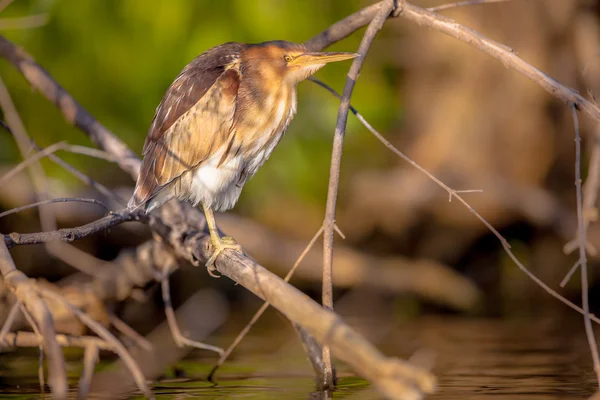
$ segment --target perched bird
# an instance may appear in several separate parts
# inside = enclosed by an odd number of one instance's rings
[[[330,62],[340,61],[357,57],[356,53],[324,52],[311,52],[303,45],[282,41],[270,41],[258,44],[227,43],[207,50],[185,67],[168,89],[157,109],[143,149],[143,161],[133,196],[127,207],[131,211],[143,206],[147,213],[174,198],[188,201],[195,205],[202,204],[215,251],[207,263],[211,275],[217,254],[228,248],[240,250],[239,246],[229,237],[220,238],[212,211],[225,211],[234,207],[244,185],[266,161],[279,142],[296,112],[297,98],[296,85]]]

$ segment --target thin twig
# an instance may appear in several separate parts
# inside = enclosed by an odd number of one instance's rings
[[[23,121],[18,111],[6,86],[0,76],[0,105],[7,123],[5,127],[11,133],[24,160],[28,158],[28,154],[31,149],[31,141]],[[45,172],[38,161],[28,166],[28,173],[33,186],[37,201],[49,200],[50,196],[48,194],[48,181]],[[40,207],[38,211],[40,219],[41,229],[44,231],[52,231],[57,229],[56,219],[52,209],[45,207]]]
[[[47,147],[41,151],[36,153],[32,156],[24,160],[19,164],[13,168],[7,173],[0,178],[0,187],[4,186],[9,180],[20,172],[27,167],[35,163],[41,159],[55,152],[64,146],[65,142],[61,142],[53,144]]]
[[[583,202],[581,172],[581,138],[576,105],[571,104],[571,108],[574,125],[576,154],[575,167],[575,181],[577,206],[578,232],[579,236],[578,240],[579,248],[579,263],[581,271],[581,285],[582,307],[584,311],[584,323],[586,334],[592,357],[598,385],[600,386],[600,358],[596,341],[594,335],[589,312],[589,301],[587,268],[586,241],[586,229],[583,214]]]
[[[168,324],[170,330],[175,344],[179,347],[187,346],[196,348],[216,352],[221,356],[225,353],[222,348],[192,340],[183,336],[177,322],[175,313],[172,306],[169,286],[168,271],[164,271],[161,281],[162,296]]]
[[[98,361],[98,349],[95,345],[91,344],[85,347],[83,363],[83,370],[79,382],[79,388],[77,396],[77,400],[83,400],[87,399],[87,397],[94,372],[95,366]]]
[[[498,3],[502,3],[507,2],[513,0],[465,0],[467,1],[462,1],[451,3],[441,5],[427,8],[428,11],[433,12],[437,12],[457,8],[468,6],[485,4]]]
[[[86,155],[95,158],[104,160],[115,163],[117,158],[104,151],[80,145],[71,145],[63,141],[54,144],[42,149],[13,168],[7,173],[0,178],[0,187],[2,186],[17,174],[27,167],[43,158],[55,153],[60,150],[67,151],[72,153]],[[0,126],[2,126],[12,133],[6,124]]]
[[[600,185],[600,127],[594,137],[593,148],[589,163],[588,171],[588,175],[585,182],[583,190],[583,201],[584,229],[586,236],[590,223],[597,218],[598,211],[596,207]],[[579,242],[577,237],[564,246],[564,253],[569,254],[578,248]],[[578,269],[579,265],[575,264],[561,283],[563,287],[567,284],[573,274]],[[594,255],[596,252],[595,248],[586,240],[586,248],[590,254]]]
[[[59,240],[66,242],[71,242],[104,231],[109,228],[125,222],[139,220],[145,217],[138,212],[130,212],[125,210],[120,212],[116,212],[90,223],[74,228],[65,228],[48,232],[26,233],[25,234],[15,233],[4,235],[4,242],[9,249],[18,245],[26,245],[46,243],[50,241]]]
[[[44,361],[44,346],[43,348],[44,339],[38,327],[36,322],[25,306],[21,303],[21,311],[25,317],[32,329],[37,339],[38,343],[39,352],[38,367],[38,381],[39,379],[41,397],[43,398],[45,393]]]
[[[580,265],[580,260],[578,259],[573,265],[566,275],[560,283],[559,286],[564,288],[567,285],[571,278],[578,269]]]
[[[18,298],[15,303],[12,307],[8,315],[0,332],[0,345],[5,341],[6,336],[10,331],[15,320],[20,310],[21,302]]]
[[[339,108],[333,143],[325,216],[323,224],[323,262],[322,301],[323,307],[329,310],[333,310],[333,286],[332,277],[336,208],[340,176],[341,160],[350,100],[357,79],[372,42],[394,8],[394,2],[390,0],[382,5],[380,9],[367,28],[357,52],[359,56],[353,62],[347,77],[341,102]],[[325,390],[333,388],[335,382],[335,376],[329,347],[324,346],[322,360],[324,369],[322,387],[318,388]]]
[[[57,203],[61,203],[74,202],[81,203],[94,204],[99,206],[105,209],[105,211],[110,212],[110,209],[105,204],[98,200],[89,198],[55,198],[53,199],[45,200],[11,209],[4,212],[0,213],[0,218],[29,209],[38,207],[42,205]]]
[[[121,205],[125,205],[127,203],[125,199],[122,198],[116,194],[114,192],[77,169],[54,154],[48,154],[47,156],[49,160],[58,165],[73,175],[85,184],[90,186],[97,190],[102,194],[108,198],[112,199],[117,203]],[[34,146],[38,151],[42,149],[38,147],[35,143]]]
[[[55,337],[58,344],[62,347],[74,347],[83,348],[92,345],[102,350],[113,351],[115,350],[110,345],[100,338],[93,336],[74,336],[62,334],[56,334]],[[34,333],[30,332],[20,331],[19,332],[9,333],[5,336],[4,341],[0,343],[0,349],[11,347],[38,347],[40,343],[38,336]]]
[[[109,314],[110,321],[112,326],[116,329],[122,334],[131,340],[139,347],[147,351],[152,351],[152,344],[145,338],[123,321],[114,314]]]
[[[251,319],[221,356],[209,374],[207,380],[212,381],[216,372],[227,359],[243,339],[258,320],[264,313],[270,305],[268,302],[265,302],[253,316]],[[313,237],[297,259],[296,261],[284,278],[284,282],[289,282],[296,270],[310,251],[324,230],[322,226]]]

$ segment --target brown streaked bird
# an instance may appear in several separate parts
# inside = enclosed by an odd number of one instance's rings
[[[271,41],[258,44],[227,43],[210,49],[199,56],[185,67],[168,89],[157,109],[143,149],[143,161],[134,193],[128,205],[129,211],[143,206],[148,213],[174,198],[188,201],[195,205],[202,204],[215,251],[206,264],[212,274],[215,259],[221,251],[228,248],[240,250],[239,246],[229,237],[220,238],[212,211],[225,211],[234,207],[244,185],[266,161],[279,142],[296,112],[297,97],[296,85],[330,62],[346,60],[356,57],[356,53],[311,52],[303,45],[282,41]]]

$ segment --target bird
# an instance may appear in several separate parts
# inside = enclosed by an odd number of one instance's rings
[[[216,257],[226,248],[242,252],[241,247],[230,237],[220,236],[213,213],[230,210],[235,206],[245,184],[267,160],[279,142],[297,111],[297,85],[329,63],[355,58],[359,54],[348,52],[312,52],[305,45],[279,40],[253,44],[230,42],[209,49],[186,65],[167,90],[156,110],[143,147],[141,167],[133,194],[126,208],[131,212],[140,208],[149,213],[172,199],[187,201],[195,206],[202,205],[214,251],[206,263],[209,274],[214,275]]]

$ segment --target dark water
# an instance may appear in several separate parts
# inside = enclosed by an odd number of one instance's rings
[[[392,326],[374,325],[367,321],[349,321],[355,325],[386,354],[407,357],[420,349],[427,349],[435,353],[434,372],[439,380],[438,393],[427,398],[442,400],[451,399],[522,399],[526,400],[585,399],[595,392],[596,386],[582,322],[579,318],[536,320],[486,320],[435,317]],[[292,340],[275,351],[271,349],[261,352],[259,342],[251,346],[255,351],[242,352],[221,370],[215,385],[203,380],[215,358],[206,358],[199,354],[181,362],[166,378],[155,383],[153,389],[158,399],[308,399],[325,398],[321,395],[313,393],[313,380],[299,347]],[[12,399],[39,398],[35,352],[31,352],[29,357],[18,357],[13,354],[0,356],[0,398]],[[333,399],[378,399],[377,394],[365,381],[352,375],[351,371],[341,365],[340,370],[339,390],[333,393]],[[75,385],[79,370],[78,357],[73,356],[69,371]],[[174,378],[181,373],[186,378]]]

